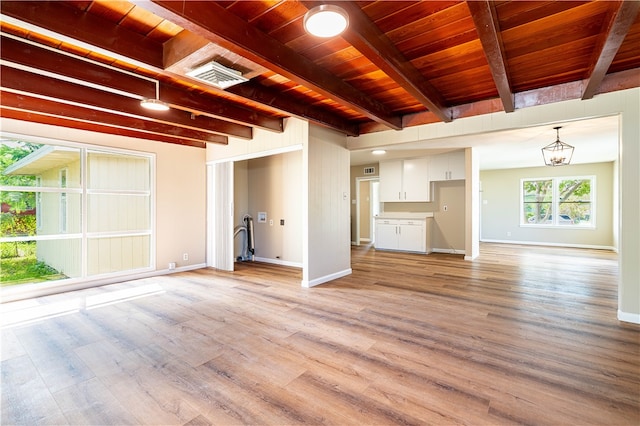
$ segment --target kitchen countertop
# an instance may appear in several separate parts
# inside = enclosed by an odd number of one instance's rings
[[[375,216],[374,218],[387,219],[418,219],[433,218],[433,212],[423,212],[419,213],[407,212],[386,212]]]

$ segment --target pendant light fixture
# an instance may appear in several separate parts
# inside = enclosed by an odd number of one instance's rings
[[[559,132],[560,126],[554,128],[557,133],[557,137],[556,141],[542,148],[542,152],[545,164],[549,166],[556,166],[569,165],[573,155],[574,147],[559,140]]]
[[[156,99],[147,98],[149,99],[144,99],[139,103],[142,107],[150,110],[159,111],[168,111],[170,108],[168,104],[160,100],[159,99],[159,83],[160,82],[156,81]]]
[[[305,30],[312,35],[325,38],[337,36],[345,30],[349,24],[349,17],[345,10],[338,6],[334,5],[320,5],[311,9],[305,14],[303,22]]]

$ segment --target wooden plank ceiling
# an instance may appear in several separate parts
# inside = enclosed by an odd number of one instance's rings
[[[2,18],[0,48],[1,115],[5,117],[202,147],[209,143],[228,143],[228,137],[251,139],[255,127],[281,133],[285,117],[297,116],[352,136],[387,129],[394,129],[504,110],[509,113],[519,108],[571,99],[588,99],[601,93],[640,86],[640,1],[327,1],[167,1],[161,0],[111,1],[1,1]],[[336,2],[349,13],[349,29],[339,37],[320,39],[304,32],[303,16],[312,6]],[[223,90],[189,76],[185,73],[213,60],[243,73],[250,80]],[[168,112],[151,112],[140,108],[139,100],[157,96],[172,106]]]

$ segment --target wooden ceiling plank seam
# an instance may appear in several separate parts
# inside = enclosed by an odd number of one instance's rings
[[[78,106],[59,103],[55,101],[7,91],[0,89],[0,94],[2,98],[2,105],[17,111],[32,112],[79,121],[97,124],[104,124],[113,127],[124,128],[156,134],[203,142],[211,142],[224,144],[228,143],[228,136],[212,134],[162,123],[139,119],[132,117],[124,117],[116,114]]]
[[[368,16],[352,2],[342,1],[344,2],[330,2],[343,8],[349,16],[350,23],[349,27],[342,36],[346,40],[352,45],[413,97],[445,122],[451,122],[451,116],[444,99],[421,73],[413,66]],[[303,2],[312,8],[314,2]]]
[[[72,128],[87,131],[125,136],[137,139],[143,139],[199,148],[206,148],[207,143],[200,141],[193,141],[185,139],[175,138],[169,137],[164,135],[152,134],[134,130],[93,123],[86,123],[60,117],[53,117],[48,115],[35,112],[27,112],[14,110],[0,105],[0,117],[18,120],[33,123],[37,123],[59,127]]]
[[[508,113],[515,111],[515,106],[514,95],[511,88],[508,65],[506,58],[505,51],[501,38],[498,20],[495,9],[491,2],[487,0],[476,0],[467,2],[483,48],[484,54],[487,60],[497,90],[504,107],[504,111]]]
[[[401,130],[401,118],[395,115],[382,104],[338,78],[267,34],[250,25],[245,21],[216,3],[206,3],[182,1],[178,2],[159,0],[133,0],[134,3],[150,10],[159,16],[177,23],[184,28],[199,34],[229,50],[277,72],[324,95],[349,105],[373,120],[383,123],[392,129]],[[211,25],[215,21],[215,26]]]
[[[612,63],[629,30],[636,19],[640,10],[640,1],[620,1],[616,9],[605,24],[606,26],[603,30],[594,50],[594,58],[591,62],[587,75],[585,87],[582,96],[583,100],[591,99],[595,95],[598,88],[602,82]]]
[[[0,86],[4,88],[70,103],[97,108],[122,115],[133,116],[140,119],[156,121],[211,133],[224,134],[248,139],[252,138],[252,128],[207,117],[199,116],[194,119],[186,111],[174,110],[155,112],[144,110],[137,101],[130,98],[62,80],[56,80],[48,77],[2,65],[0,69]]]

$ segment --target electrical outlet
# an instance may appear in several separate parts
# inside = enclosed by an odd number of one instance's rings
[[[184,253],[183,255],[183,259],[184,261],[188,261],[189,259],[188,253]]]
[[[280,225],[283,226],[284,226],[285,222],[285,221],[284,219],[280,219]]]

